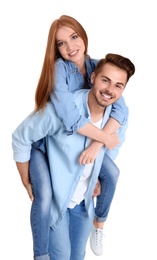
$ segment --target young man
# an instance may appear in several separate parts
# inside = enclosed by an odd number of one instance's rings
[[[32,143],[37,141],[44,137],[46,138],[47,154],[49,163],[53,195],[52,200],[49,247],[50,257],[51,260],[83,260],[85,256],[86,244],[89,236],[92,229],[94,216],[94,204],[92,196],[98,177],[102,163],[107,162],[109,166],[113,169],[113,161],[118,153],[118,150],[124,140],[127,125],[121,126],[118,132],[120,141],[120,145],[114,149],[109,151],[100,143],[100,150],[94,163],[83,165],[79,165],[79,157],[83,150],[88,146],[91,141],[87,138],[78,134],[69,136],[65,135],[65,130],[60,120],[59,120],[51,103],[47,103],[44,110],[33,113],[26,118],[17,128],[12,135],[12,145],[14,153],[14,157],[23,183],[30,195],[31,187],[29,179],[29,162]],[[120,98],[130,77],[134,74],[135,68],[132,62],[126,58],[116,54],[107,54],[105,59],[100,60],[91,78],[92,86],[91,90],[80,90],[74,93],[75,97],[75,101],[81,114],[89,118],[91,122],[99,128],[103,128],[109,118],[111,105]],[[99,217],[101,223],[107,216],[112,199],[110,197],[107,203],[108,209],[105,209],[106,217]],[[46,255],[44,259],[48,259]],[[108,161],[108,156],[111,158]],[[45,190],[47,193],[47,186]]]

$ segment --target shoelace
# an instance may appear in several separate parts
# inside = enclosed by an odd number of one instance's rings
[[[102,246],[103,234],[103,230],[97,229],[96,230],[96,243],[97,247],[98,245]]]

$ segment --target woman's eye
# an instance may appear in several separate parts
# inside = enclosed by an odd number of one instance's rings
[[[56,44],[58,45],[56,46],[61,47],[64,43],[63,42],[60,42]]]
[[[74,35],[73,34],[72,39],[77,39],[78,37],[78,35]]]

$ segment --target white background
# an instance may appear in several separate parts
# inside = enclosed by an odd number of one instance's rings
[[[75,0],[58,0],[54,1],[46,0],[6,0],[0,2],[0,101],[0,117],[1,125],[0,129],[1,165],[0,200],[0,227],[1,257],[5,260],[13,259],[18,260],[27,260],[32,259],[32,241],[29,218],[31,203],[22,185],[12,157],[11,134],[24,117],[34,109],[34,95],[41,70],[46,47],[49,28],[53,20],[64,14],[70,15],[79,20],[86,30],[89,38],[89,55],[94,58],[103,58],[107,52],[119,53],[131,59],[136,67],[136,73],[130,80],[125,90],[124,95],[130,111],[130,119],[125,143],[121,149],[117,162],[121,172],[116,192],[105,228],[104,255],[97,258],[90,250],[88,244],[86,258],[112,260],[119,259],[123,260],[144,259],[157,260],[156,244],[157,230],[157,212],[156,208],[157,192],[157,185],[156,148],[157,144],[156,137],[157,128],[156,123],[157,55],[157,25],[156,0],[143,1],[111,0],[107,1],[99,0],[95,1]]]

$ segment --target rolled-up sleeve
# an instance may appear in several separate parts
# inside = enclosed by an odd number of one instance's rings
[[[119,154],[119,150],[125,140],[126,132],[126,131],[128,127],[128,119],[126,123],[124,124],[126,125],[122,125],[117,132],[118,133],[119,141],[120,139],[120,144],[116,147],[114,149],[110,150],[107,149],[106,152],[109,157],[113,160],[115,160],[118,154]]]
[[[25,162],[29,160],[30,158],[30,154],[32,143],[37,141],[43,138],[47,135],[52,135],[56,128],[56,125],[58,125],[58,118],[54,116],[55,113],[53,109],[53,105],[49,102],[44,110],[45,111],[40,111],[31,114],[22,121],[21,123],[15,130],[12,134],[12,143],[13,155],[13,159],[18,162]]]
[[[127,123],[129,111],[128,112],[128,107],[127,107],[123,96],[121,96],[121,98],[117,101],[114,103],[113,102],[112,109],[110,115],[110,116],[118,121],[121,125],[125,125]]]

